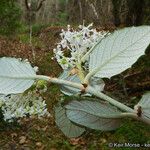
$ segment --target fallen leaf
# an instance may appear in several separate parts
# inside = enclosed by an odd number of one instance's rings
[[[17,137],[17,133],[12,133],[11,136],[13,138]]]
[[[19,141],[20,139],[19,144],[23,144],[26,143],[26,137],[25,136],[21,136],[20,138],[19,136]]]
[[[86,143],[84,139],[80,137],[81,138],[72,138],[70,139],[70,143],[73,145],[85,145]]]
[[[41,147],[42,145],[42,143],[41,142],[37,142],[36,145],[37,147]]]

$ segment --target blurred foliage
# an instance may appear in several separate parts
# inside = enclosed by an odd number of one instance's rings
[[[57,19],[60,21],[56,24],[63,26],[63,25],[67,25],[67,22],[66,22],[68,15],[66,12],[59,12],[57,16]]]
[[[68,3],[67,2],[67,0],[59,0],[59,3],[64,4]]]
[[[143,24],[147,24],[150,25],[150,0],[144,0],[143,15],[144,13],[144,15],[142,19]]]
[[[30,43],[30,39],[28,34],[18,34],[18,36],[19,40],[23,43],[28,44]],[[32,43],[34,47],[44,47],[43,43],[40,41],[38,37],[34,36],[32,38]]]
[[[0,22],[1,20],[0,27],[0,34],[5,35],[10,35],[16,33],[21,24],[20,24],[19,20],[20,22],[21,11],[19,7],[17,6],[16,1],[17,0],[0,0]]]

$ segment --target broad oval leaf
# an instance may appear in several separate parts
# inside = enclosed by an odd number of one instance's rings
[[[75,101],[72,101],[64,107],[68,110],[66,110],[67,116],[70,120],[76,123],[92,129],[95,129],[105,131],[109,131],[118,128],[121,124],[120,114],[122,113],[109,104],[95,101],[91,101],[87,100],[79,101],[73,100]]]
[[[91,87],[92,87],[99,91],[103,91],[105,84],[104,82],[101,78],[93,77],[90,79],[90,83],[89,83]],[[69,70],[64,70],[63,73],[58,77],[61,79],[62,79],[78,83],[82,83],[81,82],[77,74],[73,75],[69,75],[70,70],[69,72]],[[80,92],[80,90],[69,86],[63,85],[62,84],[60,88],[61,90],[61,91],[63,94],[71,96],[72,95],[79,94]],[[87,97],[87,95],[90,96],[90,94],[86,94]]]
[[[90,72],[92,71],[96,72],[94,76],[103,78],[104,77],[110,78],[114,75],[118,74],[130,67],[135,63],[140,56],[144,54],[145,49],[147,48],[150,43],[150,26],[142,26],[140,27],[130,27],[116,31],[108,36],[104,39],[95,47],[90,56],[89,67]]]
[[[142,98],[137,105],[135,105],[134,109],[137,110],[138,110],[139,106],[141,107],[142,115],[143,115],[149,118],[150,120],[150,92],[147,93],[142,96]]]
[[[32,67],[29,62],[19,60],[19,59],[14,58],[10,58],[2,57],[4,58],[0,58],[0,94],[15,94],[24,92],[27,89],[34,83],[34,79],[31,77],[34,77],[36,75],[36,71]]]
[[[60,130],[61,130],[65,135],[66,136],[70,138],[77,137],[81,135],[85,130],[83,127],[78,126],[72,122],[67,118],[65,108],[62,107],[62,106],[59,106],[55,107],[55,121]]]

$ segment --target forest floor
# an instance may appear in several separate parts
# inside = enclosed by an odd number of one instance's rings
[[[69,139],[65,137],[62,133],[57,127],[54,120],[54,116],[53,109],[55,104],[59,101],[61,94],[58,86],[49,83],[47,92],[43,95],[47,103],[48,109],[52,116],[48,118],[37,119],[36,117],[22,119],[19,124],[10,124],[3,122],[0,123],[0,150],[103,150],[116,149],[109,147],[109,143],[122,143],[139,144],[150,143],[150,130],[149,126],[143,123],[129,119],[124,120],[122,126],[115,131],[107,132],[96,131],[92,130],[88,130],[82,137]],[[33,37],[33,42],[32,49],[30,45],[29,46],[28,35],[26,34],[21,34],[14,38],[9,39],[5,37],[0,37],[0,57],[6,56],[22,58],[26,58],[35,66],[39,66],[39,74],[49,75],[54,76],[58,76],[62,71],[56,61],[51,59],[53,55],[53,48],[56,47],[56,43],[60,40],[59,38],[59,34],[61,30],[61,27],[50,27],[40,32]],[[109,95],[113,97],[117,97],[119,101],[120,101],[132,107],[137,103],[143,93],[150,90],[150,50],[147,50],[146,56],[140,58],[136,64],[131,68],[121,74],[114,77],[109,80],[105,79],[106,84],[105,88],[105,92]],[[34,49],[36,58],[33,62],[32,53],[33,48]],[[120,147],[116,150],[124,150],[125,148]],[[127,150],[131,150],[131,147],[128,147]]]

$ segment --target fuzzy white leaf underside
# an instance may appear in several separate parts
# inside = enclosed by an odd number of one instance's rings
[[[142,112],[142,114],[149,118],[150,120],[150,92],[144,94],[139,102],[135,107],[136,110],[138,107],[139,106],[141,106]]]
[[[65,106],[67,110],[67,117],[72,121],[78,124],[85,126],[89,128],[106,131],[113,130],[119,127],[121,123],[121,120],[118,118],[114,116],[116,116],[120,115],[121,112],[115,109],[115,108],[108,104],[102,103],[95,101],[90,101],[86,100],[80,101],[74,101],[76,100],[72,101],[67,105]],[[114,117],[110,119],[109,117],[112,117],[112,114]]]
[[[34,77],[36,75],[35,71],[29,63],[15,58],[8,58],[2,57],[4,58],[0,58],[0,94],[15,94],[24,92],[27,89],[34,83],[34,79],[31,77]]]
[[[90,79],[90,83],[89,83],[91,87],[95,88],[95,90],[99,91],[103,91],[105,84],[104,82],[101,78],[93,77]],[[73,75],[69,75],[69,71],[68,70],[64,70],[63,73],[58,77],[61,79],[77,83],[81,83],[81,82],[78,76],[76,75],[78,74]],[[60,88],[62,93],[69,96],[73,95],[78,94],[82,91],[81,90],[68,86],[61,85],[61,87]],[[85,94],[83,95],[90,96],[90,94],[89,94]]]
[[[85,129],[76,125],[69,120],[66,115],[65,108],[64,108],[61,106],[57,106],[55,109],[55,119],[56,123],[59,128],[67,137],[71,138],[80,136],[85,130]]]
[[[144,54],[145,49],[147,48],[150,43],[150,26],[143,26],[139,27],[131,27],[123,29],[116,31],[101,41],[95,48],[92,52],[90,56],[89,66],[90,72],[96,69],[96,73],[95,76],[103,78],[104,77],[110,78],[114,75],[118,74],[130,67],[135,63],[140,56]]]
[[[76,74],[74,75],[69,75],[69,70],[64,70],[63,73],[58,77],[61,79],[74,82],[79,83],[80,83],[80,79],[79,78]],[[62,93],[69,96],[79,93],[80,93],[80,90],[69,86],[60,85],[62,86],[60,88]]]

